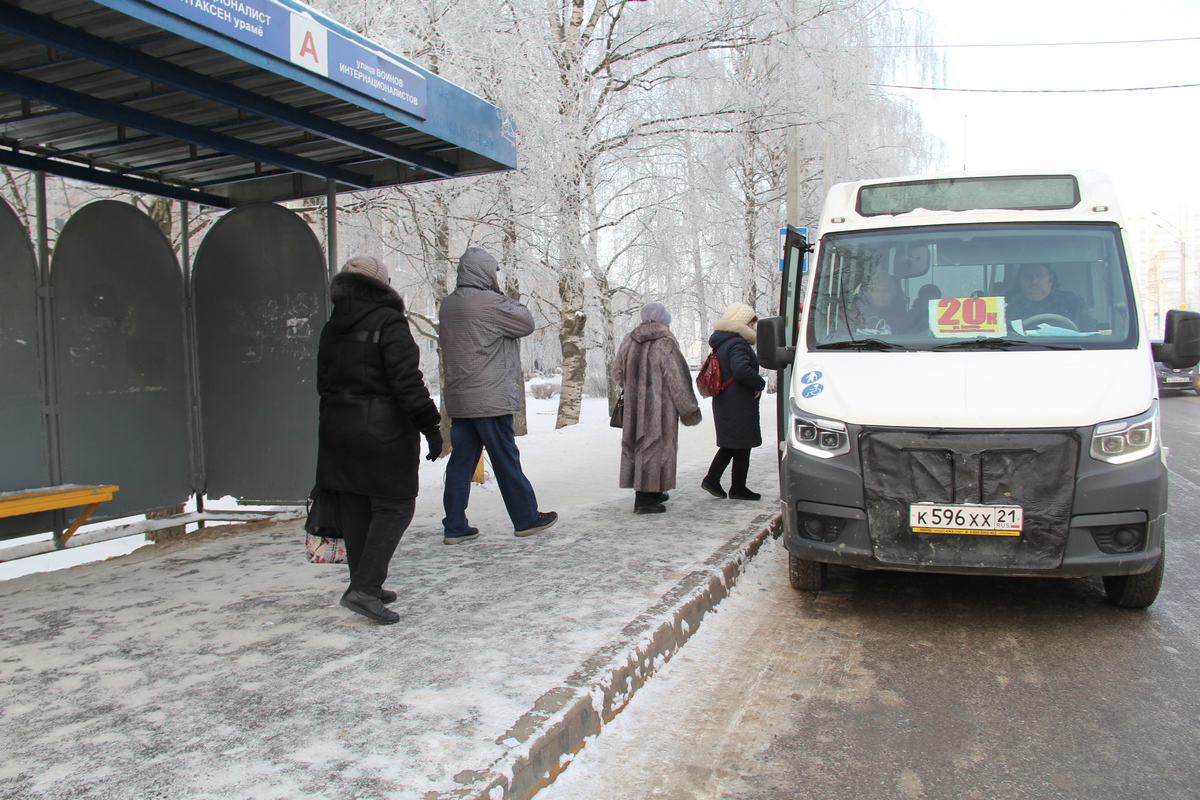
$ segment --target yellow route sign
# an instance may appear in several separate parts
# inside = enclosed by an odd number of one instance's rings
[[[941,298],[929,301],[929,327],[937,338],[957,338],[1002,337],[1006,335],[1005,300],[1001,297],[966,297],[962,298]]]

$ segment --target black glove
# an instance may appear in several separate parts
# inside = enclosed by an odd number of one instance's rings
[[[428,452],[426,459],[432,462],[437,460],[441,455],[443,447],[443,439],[439,427],[433,427],[421,432],[426,439],[428,446]]]

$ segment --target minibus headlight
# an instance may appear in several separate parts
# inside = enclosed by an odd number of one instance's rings
[[[822,458],[830,458],[848,453],[851,448],[845,424],[839,421],[806,416],[793,405],[791,409],[789,424],[789,443],[792,448],[810,455]]]
[[[1114,464],[1126,463],[1142,459],[1157,453],[1159,448],[1158,429],[1158,405],[1156,400],[1148,411],[1135,417],[1100,424],[1095,427],[1092,438],[1091,453],[1092,457],[1098,460]]]

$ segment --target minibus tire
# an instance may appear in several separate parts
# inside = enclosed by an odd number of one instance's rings
[[[1113,604],[1121,608],[1144,609],[1153,604],[1160,590],[1164,572],[1165,554],[1151,571],[1142,574],[1117,576],[1103,576],[1103,582],[1107,598]]]
[[[789,579],[792,587],[797,590],[819,591],[825,588],[827,572],[827,563],[803,560],[789,553]]]

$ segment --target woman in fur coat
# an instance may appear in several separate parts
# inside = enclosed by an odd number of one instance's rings
[[[709,343],[720,364],[723,381],[734,380],[729,386],[713,398],[713,411],[718,451],[701,486],[714,497],[757,501],[761,495],[746,488],[751,449],[762,444],[759,409],[759,398],[766,384],[759,371],[759,363],[753,347],[756,342],[755,325],[757,318],[752,308],[742,303],[734,303],[727,308],[722,319],[716,322]],[[727,494],[720,485],[724,472],[732,461],[731,484]]]
[[[635,489],[634,513],[661,513],[666,511],[667,491],[675,487],[679,421],[688,426],[698,425],[702,418],[689,370],[678,344],[668,328],[672,316],[660,302],[650,302],[641,311],[642,323],[625,337],[614,360],[612,374],[615,383],[624,389],[625,398],[619,487]]]
[[[440,411],[431,399],[420,369],[420,353],[409,328],[402,299],[391,286],[386,268],[375,257],[353,257],[329,283],[333,311],[319,338],[317,384],[320,399],[316,483],[323,501],[337,507],[350,573],[350,584],[340,601],[341,605],[378,623],[395,623],[400,616],[384,606],[398,599],[396,593],[383,588],[391,558],[415,512],[421,435],[427,439],[430,460],[441,454]]]

